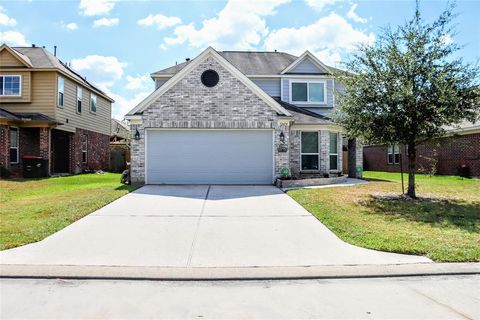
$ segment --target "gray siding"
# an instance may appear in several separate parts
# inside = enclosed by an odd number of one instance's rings
[[[289,73],[313,73],[311,74],[320,73],[325,73],[326,71],[327,70],[320,69],[309,59],[307,58],[302,61],[293,69],[288,72]]]
[[[280,83],[280,79],[251,79],[252,81],[268,94],[273,97],[280,97],[281,91]]]

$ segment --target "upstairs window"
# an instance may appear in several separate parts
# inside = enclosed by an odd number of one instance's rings
[[[398,144],[394,144],[396,145],[389,145],[387,148],[387,160],[388,164],[399,164],[400,162],[400,148]]]
[[[9,141],[9,145],[10,151],[9,149],[10,157],[10,163],[15,164],[19,163],[19,129],[16,127],[10,127],[9,136],[10,140]]]
[[[94,113],[97,111],[97,99],[96,95],[92,94],[91,93],[90,102],[90,111]]]
[[[336,133],[330,133],[330,141],[329,154],[330,170],[338,170],[338,134]]]
[[[2,75],[4,76],[0,76],[0,96],[20,96],[21,94],[21,76],[17,75]]]
[[[301,132],[301,170],[319,170],[319,153],[318,132]]]
[[[57,86],[58,90],[57,99],[57,106],[59,107],[63,107],[64,105],[64,80],[62,77],[58,77],[58,81]]]
[[[82,112],[82,107],[83,91],[82,87],[78,86],[77,87],[77,101],[76,105],[77,109],[77,112],[80,113]]]
[[[325,82],[307,82],[309,81],[301,82],[296,81],[291,83],[291,102],[303,103],[318,104],[322,104],[326,103],[325,94]]]

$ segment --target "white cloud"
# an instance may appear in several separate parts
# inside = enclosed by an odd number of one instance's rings
[[[177,17],[172,16],[170,17],[159,14],[153,15],[151,14],[146,17],[137,21],[138,24],[141,25],[146,26],[150,26],[155,25],[159,31],[160,30],[161,30],[181,23],[181,19]]]
[[[76,30],[78,29],[78,25],[74,22],[72,22],[67,24],[66,23],[65,28],[67,28],[69,30]]]
[[[306,0],[307,5],[313,8],[318,11],[322,11],[325,8],[334,4],[338,2],[340,2],[343,0]]]
[[[315,53],[319,54],[319,58],[326,63],[334,63],[338,62],[341,53],[354,51],[358,43],[371,43],[376,39],[373,33],[366,34],[360,30],[356,29],[342,17],[335,13],[332,13],[327,16],[321,18],[312,24],[296,28],[283,28],[275,30],[268,35],[265,40],[265,46],[267,50],[275,50],[284,51],[295,54],[300,54],[307,49]]]
[[[105,27],[109,27],[113,26],[118,25],[119,21],[119,19],[117,18],[102,18],[94,21],[93,26],[94,27],[99,27],[103,26]]]
[[[144,88],[153,82],[149,75],[140,75],[142,76],[135,76],[137,77],[130,76],[126,76],[127,84],[125,88],[132,90]]]
[[[114,8],[116,0],[80,0],[79,9],[81,10],[81,14],[85,15],[86,16],[91,16],[102,15],[107,14]]]
[[[88,55],[86,57],[78,59],[73,59],[71,62],[72,67],[83,75],[87,77],[87,79],[103,90],[106,90],[113,85],[115,81],[119,80],[122,76],[127,63],[121,62],[115,56]]]
[[[367,19],[360,17],[355,11],[358,5],[358,4],[353,3],[347,13],[347,17],[352,20],[356,22],[362,23],[366,23],[367,21]]]
[[[268,34],[268,29],[264,17],[275,14],[278,6],[290,0],[265,0],[261,1],[251,0],[229,0],[223,9],[218,13],[216,17],[204,20],[201,27],[197,28],[193,23],[177,26],[174,31],[174,37],[168,37],[164,39],[164,45],[174,45],[186,43],[191,46],[196,47],[205,47],[210,45],[218,49],[251,49],[258,45],[264,37]]]
[[[452,37],[450,36],[452,35],[447,34],[443,36],[442,36],[440,40],[444,45],[448,45],[452,43],[453,41]]]
[[[150,94],[152,93],[153,89],[149,91],[144,91],[137,93],[132,99],[128,99],[120,95],[107,91],[106,90],[107,95],[116,100],[112,107],[112,117],[117,118],[115,119],[121,120],[124,118],[125,114],[131,110]]]
[[[0,43],[6,43],[11,46],[28,46],[30,45],[23,34],[17,31],[3,31],[5,32],[0,31]]]
[[[15,26],[17,22],[16,21],[15,19],[11,18],[6,14],[6,10],[1,6],[0,7],[0,25],[9,26]]]

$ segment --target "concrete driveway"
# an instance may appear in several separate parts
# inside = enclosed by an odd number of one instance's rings
[[[312,215],[282,191],[272,186],[172,186],[148,185],[117,200],[38,243],[0,252],[1,264],[89,265],[143,266],[194,267],[296,266],[371,264],[390,264],[432,262],[425,257],[394,254],[365,249],[350,245],[340,240]]]

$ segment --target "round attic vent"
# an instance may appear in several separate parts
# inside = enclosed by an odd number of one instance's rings
[[[207,70],[203,72],[201,76],[201,83],[208,87],[214,87],[219,81],[219,76],[217,72],[213,70]]]

